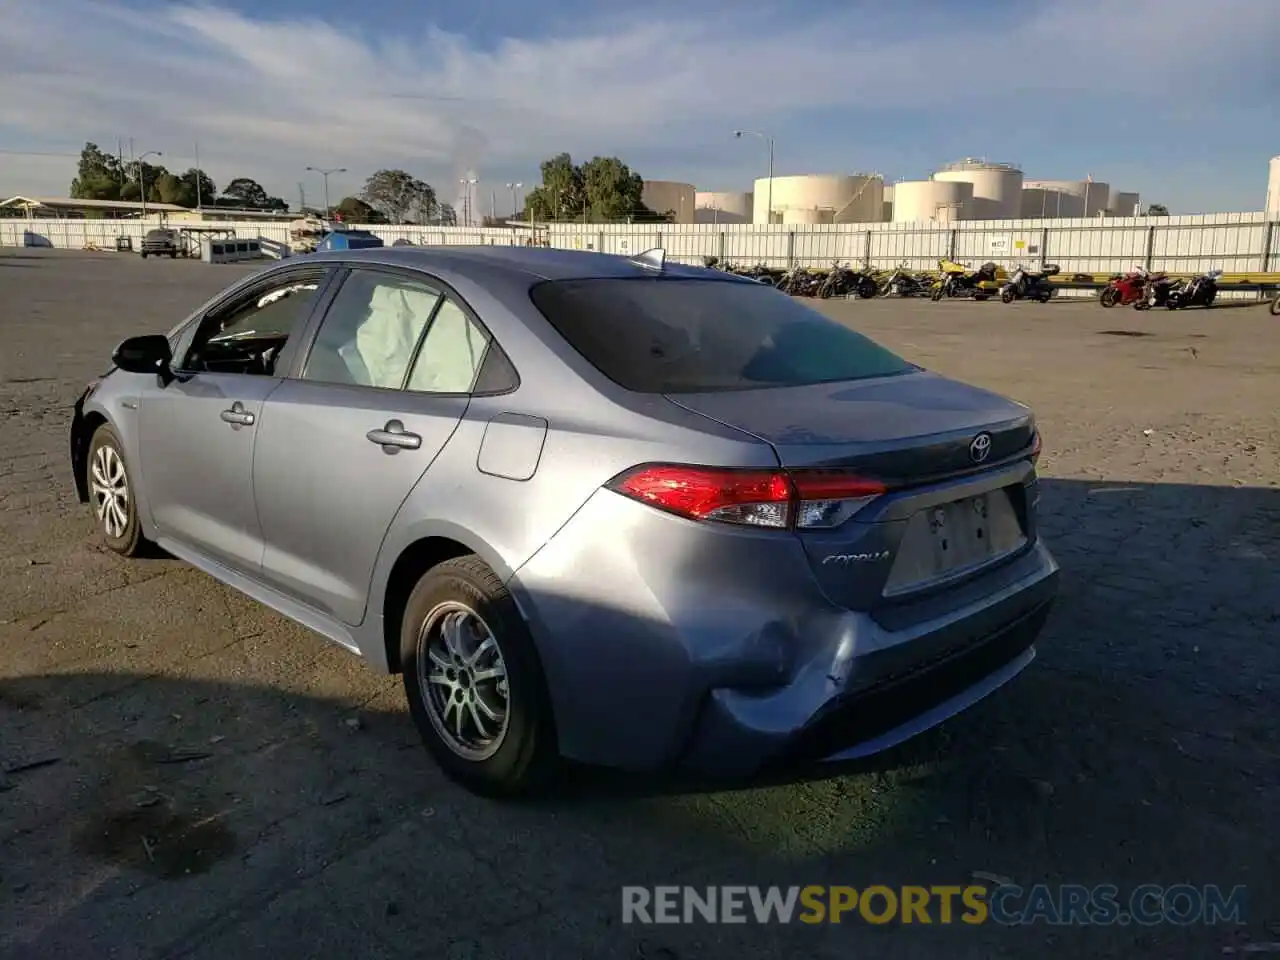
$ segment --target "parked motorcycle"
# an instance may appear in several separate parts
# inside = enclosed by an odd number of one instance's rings
[[[1132,304],[1136,310],[1146,310],[1166,305],[1171,294],[1183,285],[1182,281],[1170,278],[1164,273],[1149,275],[1144,283],[1142,296]]]
[[[874,297],[879,290],[874,279],[866,273],[841,265],[837,262],[831,268],[818,286],[817,296],[823,299],[854,294],[863,299]]]
[[[1038,270],[1031,270],[1020,264],[1001,289],[1000,295],[1002,302],[1007,304],[1016,300],[1027,299],[1047,303],[1056,292],[1048,278],[1061,272],[1058,264],[1047,264]]]
[[[946,260],[939,260],[939,268],[941,276],[933,288],[932,298],[935,302],[947,297],[967,297],[979,301],[987,300],[992,295],[981,284],[995,281],[999,267],[993,262],[985,263],[975,271],[961,264]]]
[[[804,267],[797,267],[785,272],[776,282],[777,289],[792,296],[816,296],[824,277]]]
[[[1272,316],[1280,316],[1280,290],[1277,291],[1273,298],[1269,308],[1269,311]]]
[[[928,281],[900,267],[891,273],[885,281],[880,285],[879,292],[882,296],[912,297],[921,295],[928,290]]]
[[[1172,310],[1195,306],[1210,307],[1217,295],[1217,281],[1222,276],[1223,270],[1213,270],[1195,277],[1188,282],[1171,289],[1165,301],[1166,308]]]
[[[1153,274],[1142,267],[1136,265],[1131,271],[1123,275],[1114,275],[1107,286],[1102,289],[1099,296],[1099,302],[1104,307],[1109,308],[1119,305],[1132,305],[1143,297],[1147,280],[1164,279],[1165,273]]]

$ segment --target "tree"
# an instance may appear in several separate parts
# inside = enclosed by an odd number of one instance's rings
[[[1151,216],[1170,216],[1167,206],[1160,204],[1150,204],[1147,209],[1146,215]]]
[[[214,205],[217,195],[217,189],[213,180],[202,170],[195,168],[190,168],[179,178],[185,185],[190,202],[185,204],[194,207],[197,203]],[[197,181],[200,186],[197,190]]]
[[[334,212],[342,221],[350,223],[377,223],[384,219],[380,213],[362,199],[352,196],[343,198],[334,208]]]
[[[126,178],[118,158],[105,153],[94,143],[86,142],[80,156],[77,174],[70,185],[69,196],[76,199],[119,200]]]
[[[189,207],[195,207],[195,199],[189,185],[181,178],[167,171],[155,180],[154,188],[158,202]],[[151,183],[147,193],[151,193]]]
[[[536,219],[548,220],[586,218],[605,221],[627,219],[652,220],[656,217],[641,202],[643,179],[618,158],[598,156],[580,166],[574,165],[569,154],[562,153],[541,164],[542,184],[529,192],[526,197],[526,212]]]
[[[428,221],[435,215],[437,206],[435,191],[430,185],[403,170],[393,169],[381,169],[367,179],[360,198],[390,222],[396,224],[406,223],[411,217],[420,222]]]
[[[267,211],[287,211],[288,205],[282,198],[269,196],[263,187],[252,179],[242,177],[231,180],[216,201],[217,206],[228,206]]]
[[[451,205],[446,203],[442,203],[437,206],[436,222],[440,225],[447,226],[457,226],[457,216],[455,208]]]

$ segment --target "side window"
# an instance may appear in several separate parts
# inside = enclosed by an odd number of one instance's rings
[[[301,275],[295,274],[254,290],[233,304],[209,314],[201,322],[182,363],[184,369],[195,372],[235,373],[253,375],[274,375],[275,365],[291,334],[308,315],[323,279],[323,273]]]
[[[466,393],[471,391],[486,354],[488,336],[465,313],[456,303],[446,298],[442,302],[428,331],[408,382],[408,389],[419,392],[440,393]]]
[[[302,374],[304,380],[398,389],[402,387],[420,337],[440,299],[440,293],[428,284],[374,271],[355,270],[348,276],[326,313],[311,349]]]

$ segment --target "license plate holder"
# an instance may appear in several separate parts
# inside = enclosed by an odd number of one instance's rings
[[[965,575],[1019,549],[1026,541],[1025,533],[1008,494],[1003,488],[922,509],[910,518],[884,590],[885,596],[906,592]]]

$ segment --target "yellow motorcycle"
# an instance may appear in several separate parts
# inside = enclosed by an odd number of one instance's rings
[[[991,297],[992,291],[983,285],[996,281],[999,271],[998,265],[993,262],[985,263],[975,271],[963,265],[943,258],[939,263],[940,276],[933,286],[931,297],[932,301],[941,301],[944,297],[959,298],[969,298],[979,301],[985,301]]]

